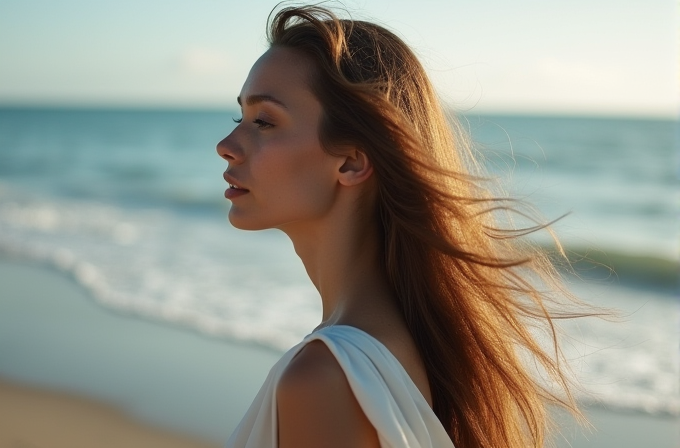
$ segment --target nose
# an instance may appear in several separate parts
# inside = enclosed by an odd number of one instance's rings
[[[243,150],[234,137],[234,132],[232,132],[218,143],[216,147],[216,150],[219,156],[226,160],[230,164],[236,164],[240,163],[243,159]]]

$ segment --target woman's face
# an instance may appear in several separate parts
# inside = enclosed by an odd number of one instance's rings
[[[284,230],[291,225],[310,222],[322,218],[331,206],[338,185],[334,175],[340,167],[342,159],[328,154],[322,149],[318,136],[322,107],[308,87],[312,66],[305,56],[287,48],[273,48],[266,52],[253,66],[238,98],[242,111],[242,120],[233,131],[217,145],[217,153],[229,162],[224,178],[231,185],[224,194],[232,203],[228,219],[237,228],[248,230],[275,228]]]

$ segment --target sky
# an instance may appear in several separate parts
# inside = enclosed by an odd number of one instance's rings
[[[446,104],[461,112],[533,113],[677,117],[680,103],[678,67],[678,4],[673,0],[348,0],[342,2],[353,18],[373,20],[396,32],[417,52]],[[235,99],[252,64],[267,48],[264,36],[267,16],[279,1],[187,0],[0,0],[0,105],[20,105],[203,108],[236,109]]]

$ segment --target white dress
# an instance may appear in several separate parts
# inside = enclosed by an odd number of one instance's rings
[[[323,328],[309,335],[300,343],[288,351],[272,368],[266,380],[243,419],[227,442],[226,448],[277,448],[277,421],[276,388],[282,374],[291,359],[310,341],[319,340],[324,342],[333,354],[346,375],[350,386],[364,413],[377,431],[381,448],[453,448],[453,444],[440,422],[418,389],[399,362],[383,344],[363,331],[351,326],[337,325]]]

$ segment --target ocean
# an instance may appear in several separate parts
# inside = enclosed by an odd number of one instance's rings
[[[285,236],[277,231],[245,232],[232,229],[227,220],[228,202],[223,198],[225,162],[216,155],[215,144],[233,128],[238,112],[188,111],[91,110],[0,108],[0,253],[48,264],[77,280],[103,307],[191,329],[215,337],[254,343],[283,352],[316,327],[321,316],[319,298]],[[568,250],[612,267],[614,272],[590,264],[578,271],[582,278],[566,277],[570,288],[587,303],[621,310],[617,321],[589,319],[564,323],[565,352],[584,391],[578,393],[582,401],[630,411],[680,415],[680,314],[678,306],[678,122],[670,120],[577,117],[483,116],[461,117],[490,173],[510,194],[533,204],[548,221],[568,214],[553,226]]]

